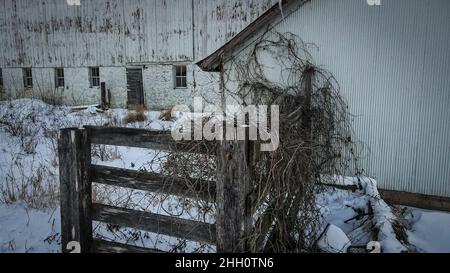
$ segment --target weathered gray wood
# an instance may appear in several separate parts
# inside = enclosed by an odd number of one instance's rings
[[[126,72],[127,76],[127,105],[128,109],[136,109],[137,107],[144,106],[143,82],[142,75],[142,68],[127,68]]]
[[[89,169],[91,158],[91,147],[86,130],[80,129],[63,129],[60,133],[58,144],[60,171],[60,184],[61,218],[62,252],[71,252],[67,248],[68,243],[74,241],[79,243],[81,248],[81,252],[90,252],[92,244],[92,234],[91,205],[91,185],[89,181]]]
[[[94,239],[93,242],[93,252],[96,253],[164,253],[163,251],[155,249],[139,247],[115,242],[111,242],[99,239]]]
[[[360,188],[356,185],[342,185],[336,184],[320,183],[320,185],[327,187],[331,187],[337,189],[343,190],[350,191],[354,192],[358,190]]]
[[[156,131],[141,129],[110,127],[104,127],[84,126],[88,130],[91,138],[91,142],[94,144],[98,144],[144,148],[168,151],[174,151],[198,153],[206,153],[210,149],[214,149],[214,142],[210,142],[208,146],[203,142],[198,141],[197,143],[190,141],[174,141],[170,131]]]
[[[215,225],[189,220],[145,212],[110,206],[99,204],[93,204],[93,209],[92,214],[93,220],[117,225],[151,232],[195,241],[213,244],[215,243]]]
[[[106,84],[105,82],[101,82],[101,106],[102,110],[105,110],[107,108],[106,95]]]
[[[404,192],[396,191],[391,190],[379,189],[380,194],[383,199],[389,204],[409,206],[419,208],[431,210],[445,211],[450,212],[450,198],[446,197],[438,196],[425,195],[421,194]]]
[[[270,235],[269,232],[273,225],[275,220],[275,215],[273,212],[275,202],[268,206],[268,207],[264,212],[258,219],[255,224],[254,232],[255,236],[252,239],[251,247],[253,253],[257,253],[263,251],[265,247],[265,243]]]
[[[216,207],[217,243],[217,252],[247,252],[250,248],[248,239],[252,229],[252,224],[251,205],[249,201],[251,190],[251,182],[248,163],[248,141],[223,141],[218,153],[217,159]]]
[[[104,166],[91,165],[91,181],[97,183],[134,189],[181,196],[213,202],[215,198],[215,182],[203,180],[184,179],[162,175],[163,174],[136,171]]]
[[[165,149],[168,145],[172,143],[171,138],[170,132],[165,131],[165,132],[140,129],[125,128],[111,127],[101,127],[87,126],[85,127],[89,132],[92,144],[99,144],[123,146],[143,148],[150,148]]]

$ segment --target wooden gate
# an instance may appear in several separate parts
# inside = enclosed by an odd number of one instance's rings
[[[129,170],[95,165],[91,163],[91,144],[112,145],[185,152],[189,152],[186,142],[174,141],[169,132],[158,132],[139,129],[93,127],[71,128],[61,130],[58,144],[60,165],[61,231],[63,252],[70,252],[70,242],[79,243],[81,252],[161,252],[160,250],[137,247],[93,238],[92,229],[92,220],[156,233],[216,245],[217,252],[237,252],[260,251],[266,234],[254,241],[248,239],[253,231],[252,221],[255,205],[252,200],[249,166],[248,141],[222,141],[217,147],[217,181],[202,181],[196,184],[195,193],[191,197],[216,203],[216,224],[211,224],[168,216],[93,203],[91,183],[96,183],[167,194],[185,196],[193,190],[187,187],[185,180],[156,173],[140,172]],[[268,231],[273,221],[270,217],[270,213],[265,213],[257,221],[259,227],[266,226]],[[266,225],[261,225],[261,220]]]

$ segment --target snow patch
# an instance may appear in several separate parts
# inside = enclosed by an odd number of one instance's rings
[[[331,224],[329,225],[321,239],[318,242],[319,248],[326,252],[331,253],[347,253],[347,249],[352,244],[347,236],[340,228],[336,226]]]

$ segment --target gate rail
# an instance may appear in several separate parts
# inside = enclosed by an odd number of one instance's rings
[[[138,129],[90,127],[70,128],[61,130],[58,144],[60,164],[61,227],[63,252],[70,252],[66,247],[70,241],[79,242],[81,252],[161,252],[158,250],[126,245],[93,238],[92,229],[92,221],[98,221],[117,225],[211,244],[215,244],[216,231],[215,225],[186,219],[104,205],[92,202],[92,183],[96,183],[159,193],[197,198],[207,201],[214,201],[215,182],[207,181],[196,181],[194,191],[187,187],[185,180],[156,173],[145,172],[95,165],[91,164],[91,144],[99,144],[145,148],[167,150],[172,149],[188,152],[186,143],[172,141],[171,134]]]

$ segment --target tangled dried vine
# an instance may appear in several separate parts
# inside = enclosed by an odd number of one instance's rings
[[[250,102],[255,105],[280,105],[280,147],[275,151],[256,154],[254,160],[254,186],[256,194],[266,211],[270,212],[276,224],[271,230],[266,246],[266,251],[284,252],[299,251],[316,251],[315,242],[320,231],[320,217],[315,198],[318,186],[329,181],[333,174],[355,174],[357,167],[357,157],[350,124],[350,116],[346,102],[341,97],[336,79],[328,72],[315,65],[308,50],[309,45],[294,35],[268,32],[254,44],[242,58],[235,58],[225,72],[225,79],[231,79],[239,84],[238,89],[226,89],[227,93],[245,103]],[[257,221],[255,230],[264,232],[263,221]],[[252,236],[267,236],[256,232]]]
[[[331,182],[335,174],[358,174],[356,146],[350,124],[350,116],[346,103],[340,94],[338,83],[332,74],[314,64],[308,49],[310,45],[305,43],[295,35],[268,32],[238,56],[229,62],[222,71],[223,98],[230,98],[243,104],[262,105],[269,106],[278,105],[280,110],[280,125],[279,130],[280,144],[278,149],[272,152],[259,152],[260,141],[254,142],[250,162],[253,187],[253,208],[255,223],[251,238],[244,238],[250,242],[251,251],[256,252],[264,251],[285,252],[318,251],[316,243],[321,231],[320,213],[316,203],[316,194],[321,188],[322,184]],[[215,177],[214,149],[202,155],[197,154],[199,146],[212,148],[210,143],[196,141],[191,144],[191,153],[181,154],[177,151],[168,154],[168,161],[164,168],[170,175],[180,177],[190,177],[189,185],[196,188],[192,182],[202,184],[205,180],[214,181]],[[206,212],[215,211],[208,202],[198,202],[197,206]]]

